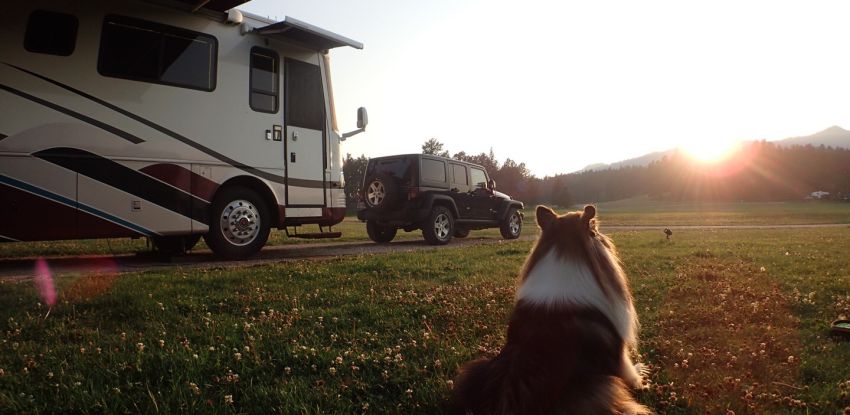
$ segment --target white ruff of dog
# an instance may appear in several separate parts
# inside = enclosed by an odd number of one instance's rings
[[[531,304],[554,308],[568,306],[593,308],[603,313],[614,326],[622,339],[633,346],[636,340],[635,312],[631,303],[622,298],[610,298],[605,295],[589,267],[577,260],[559,255],[553,248],[532,268],[517,294],[517,299]],[[606,248],[597,242],[597,249],[604,254],[607,260],[611,260]]]

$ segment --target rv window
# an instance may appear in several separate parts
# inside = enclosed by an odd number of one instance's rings
[[[263,112],[276,113],[278,109],[279,60],[277,54],[272,51],[255,47],[251,49],[250,64],[250,94],[249,105],[253,110]]]
[[[285,76],[285,91],[286,101],[285,108],[287,125],[317,130],[324,130],[324,104],[321,72],[318,66],[291,59],[286,59]]]
[[[117,16],[107,16],[104,20],[98,65],[98,72],[105,76],[211,91],[215,88],[216,72],[217,42],[215,38],[209,35],[136,19]]]
[[[65,56],[69,56],[74,52],[78,26],[78,18],[72,15],[41,10],[36,10],[30,14],[25,34],[24,45],[25,49],[30,52]]]

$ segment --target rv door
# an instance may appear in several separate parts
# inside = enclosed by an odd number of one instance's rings
[[[325,147],[325,116],[324,93],[321,72],[319,66],[288,58],[284,66],[284,117],[285,135],[284,146],[287,182],[286,187],[286,206],[321,207],[326,206],[325,193],[325,170],[326,166]]]

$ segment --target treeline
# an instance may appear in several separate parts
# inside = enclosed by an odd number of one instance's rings
[[[450,157],[484,166],[495,181],[499,190],[529,204],[543,203],[567,206],[575,203],[602,202],[647,195],[657,200],[684,201],[776,201],[801,200],[816,191],[829,192],[828,199],[847,200],[850,196],[850,150],[820,146],[802,146],[782,147],[766,141],[745,143],[735,155],[720,163],[712,164],[699,163],[684,153],[674,152],[646,166],[587,171],[540,178],[534,177],[524,163],[508,159],[500,164],[493,152],[470,155],[462,151]],[[349,206],[355,206],[357,194],[368,159],[364,155],[353,159],[350,154],[345,158],[344,169]],[[449,156],[449,152],[434,138],[422,145],[423,153]]]

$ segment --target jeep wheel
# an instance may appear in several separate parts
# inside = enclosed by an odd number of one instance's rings
[[[367,206],[371,208],[382,209],[388,209],[393,207],[398,197],[399,189],[396,180],[391,176],[384,174],[376,174],[366,181],[363,198]]]
[[[429,244],[436,245],[443,245],[449,243],[454,233],[454,219],[451,212],[446,208],[441,206],[434,207],[422,228],[423,237]]]
[[[469,229],[460,228],[456,228],[454,232],[454,237],[459,238],[465,238],[469,235],[470,231]]]
[[[366,227],[369,238],[373,241],[377,243],[387,243],[393,240],[396,235],[397,231],[395,227],[388,226],[384,226],[380,225],[374,221],[370,220],[371,221],[367,221]]]
[[[504,239],[515,239],[519,237],[522,229],[522,217],[516,208],[511,208],[505,221],[500,225],[500,233]]]
[[[220,192],[216,196],[211,209],[211,217],[208,234],[204,235],[204,240],[214,253],[227,259],[243,259],[258,252],[265,244],[269,236],[271,217],[263,200],[253,190],[242,187],[229,187]]]

